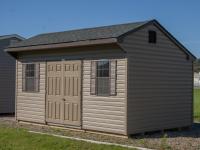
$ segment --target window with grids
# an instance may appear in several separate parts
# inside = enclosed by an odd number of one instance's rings
[[[22,90],[26,92],[39,92],[39,64],[33,63],[31,64],[23,64],[23,71],[22,69],[23,74],[22,79],[23,77]]]
[[[116,94],[116,71],[117,61],[113,59],[109,60],[105,60],[91,61],[91,74],[90,87],[90,91],[91,95],[106,96],[115,96]]]
[[[97,61],[97,73],[96,78],[97,90],[96,88],[97,92],[97,95],[109,95],[109,89],[110,85],[109,83],[110,79],[109,76],[110,78],[109,73],[109,61],[105,60],[106,61]]]

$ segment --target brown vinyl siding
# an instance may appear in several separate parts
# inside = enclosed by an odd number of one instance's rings
[[[40,71],[39,92],[23,92],[22,89],[22,61],[19,60],[17,64],[18,65],[17,70],[17,98],[16,111],[17,120],[27,121],[40,123],[44,123],[45,121],[45,86],[46,66],[45,62],[40,62]]]
[[[47,53],[26,53],[19,55],[18,71],[18,75],[17,108],[17,119],[19,120],[32,122],[45,123],[45,76],[46,61],[58,61],[63,59],[70,60],[82,60],[83,64],[83,82],[82,89],[83,93],[82,106],[81,112],[82,111],[82,129],[110,132],[121,134],[126,134],[126,59],[124,55],[124,52],[115,46],[106,46],[100,47],[89,47],[78,49],[72,49],[71,51],[67,52],[63,50],[57,51],[49,51],[47,55]],[[90,70],[91,60],[104,59],[104,58],[117,60],[117,81],[116,79],[117,87],[117,96],[104,97],[90,96]],[[22,62],[35,62],[40,63],[40,93],[34,93],[22,92]],[[88,49],[84,51],[84,49]]]
[[[128,95],[127,114],[128,134],[132,134],[141,132],[157,130],[186,126],[190,126],[192,122],[192,78],[192,64],[191,60],[186,60],[186,54],[181,50],[167,37],[155,26],[151,24],[144,28],[135,32],[134,34],[130,34],[125,37],[121,45],[128,53]],[[157,44],[148,43],[148,30],[154,30],[157,34]]]
[[[91,95],[90,90],[91,65],[91,61],[89,60],[83,62],[83,129],[95,130],[100,131],[107,132],[111,132],[119,134],[126,134],[126,81],[126,59],[117,59],[117,68],[116,89],[116,96],[103,96]]]

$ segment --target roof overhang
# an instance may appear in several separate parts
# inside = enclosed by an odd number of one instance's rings
[[[57,43],[45,45],[37,45],[22,47],[10,47],[4,50],[7,51],[5,52],[12,53],[25,51],[40,50],[50,49],[63,48],[68,48],[73,47],[88,46],[97,45],[108,44],[112,44],[117,43],[117,38],[109,38],[107,39],[99,39],[93,40],[79,41],[75,42],[61,43]]]

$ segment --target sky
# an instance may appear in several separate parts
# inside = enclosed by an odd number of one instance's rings
[[[63,31],[74,29],[116,24],[156,19],[173,35],[196,56],[200,57],[200,0],[0,0],[0,35],[18,34],[26,38],[43,33]]]

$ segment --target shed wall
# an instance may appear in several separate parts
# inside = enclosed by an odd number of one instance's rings
[[[15,59],[5,52],[4,51],[5,48],[10,45],[11,40],[19,40],[15,38],[9,38],[7,39],[0,40],[0,113],[14,113],[15,111]]]
[[[83,64],[83,70],[82,101],[82,127],[83,129],[99,131],[115,133],[122,134],[126,134],[126,72],[127,70],[126,63],[125,53],[115,46],[102,46],[100,47],[88,47],[79,49],[72,49],[67,51],[63,50],[58,51],[28,52],[20,53],[18,60],[18,69],[17,73],[18,77],[17,92],[17,119],[20,120],[33,122],[44,123],[45,121],[45,91],[46,61],[71,60],[82,60]],[[90,96],[90,74],[91,60],[104,59],[117,59],[117,96],[106,97]],[[36,62],[40,63],[40,93],[30,93],[22,92],[22,62]]]
[[[135,32],[134,34],[130,34],[124,38],[123,42],[121,45],[128,53],[128,100],[127,104],[128,110],[127,109],[128,116],[127,120],[128,124],[128,134],[157,130],[187,126],[190,126],[192,122],[192,96],[193,80],[192,61],[186,59],[186,54],[181,50],[167,37],[155,25],[151,24],[144,28]],[[148,43],[148,30],[153,30],[157,32],[157,44]]]

